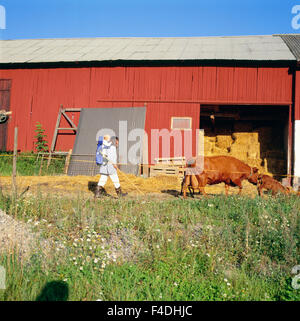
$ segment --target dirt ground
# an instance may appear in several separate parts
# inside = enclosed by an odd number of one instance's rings
[[[29,185],[30,189],[23,195],[32,195],[38,192],[45,193],[51,193],[58,196],[72,196],[80,194],[86,197],[94,197],[93,191],[101,175],[93,176],[64,176],[17,176],[17,184],[18,194],[22,193]],[[123,192],[127,192],[129,197],[146,196],[154,196],[160,199],[171,199],[179,196],[181,188],[181,178],[174,176],[160,176],[149,178],[137,177],[130,174],[119,173],[120,182]],[[247,195],[254,198],[257,194],[256,187],[248,182],[244,180],[243,185],[242,195]],[[224,183],[212,186],[206,186],[206,192],[209,194],[225,194]],[[11,191],[12,177],[0,177],[0,183],[4,193]],[[113,196],[116,196],[115,190],[110,178],[105,187],[108,193]],[[240,189],[231,187],[228,194],[237,194]],[[199,197],[196,193],[195,197]]]

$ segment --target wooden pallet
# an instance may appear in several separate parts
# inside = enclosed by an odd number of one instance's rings
[[[174,167],[159,167],[154,165],[150,167],[150,177],[154,177],[160,175],[173,175],[177,176],[179,175],[179,171],[178,168]]]
[[[182,177],[184,174],[185,158],[183,157],[178,157],[176,158],[159,158],[155,159],[156,163],[156,164],[151,166],[150,169],[150,177],[154,177],[160,175],[175,176]]]
[[[168,164],[173,165],[184,166],[184,165],[186,161],[185,157],[174,157],[172,158],[156,158],[154,159],[157,165],[158,164]]]

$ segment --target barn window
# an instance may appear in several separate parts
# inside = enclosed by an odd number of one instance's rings
[[[171,129],[184,130],[188,130],[192,129],[192,118],[190,117],[172,117],[171,120]]]

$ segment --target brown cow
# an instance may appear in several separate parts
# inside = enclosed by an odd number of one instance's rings
[[[205,188],[204,188],[208,183],[209,185],[218,184],[224,182],[225,184],[225,192],[227,196],[228,194],[229,186],[239,186],[239,194],[241,194],[242,186],[242,181],[246,179],[251,183],[255,185],[257,184],[258,174],[258,169],[255,167],[253,168],[239,160],[233,157],[229,156],[211,156],[209,157],[204,157],[204,167],[202,172],[199,173],[193,169],[196,168],[196,161],[192,164],[187,163],[187,170],[184,184],[183,189],[184,198],[186,198],[186,191],[189,185],[192,185],[193,188],[199,188],[202,194],[206,195]],[[193,179],[192,180],[192,175],[195,175],[197,182]]]
[[[262,190],[265,189],[271,191],[273,196],[280,192],[287,195],[290,192],[288,188],[286,187],[285,187],[276,180],[270,176],[268,175],[259,175],[258,178],[257,189],[260,196],[262,195]]]

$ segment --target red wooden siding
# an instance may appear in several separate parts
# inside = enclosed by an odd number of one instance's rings
[[[299,70],[297,72],[296,70],[296,75],[295,92],[295,120],[300,120],[300,70]]]
[[[152,102],[147,104],[146,129],[149,133],[151,128],[166,128],[170,130],[171,116],[185,116],[193,118],[193,131],[199,127],[200,101],[206,103],[257,104],[290,104],[292,99],[292,75],[288,74],[288,68],[224,67],[164,67],[109,67],[75,68],[26,69],[8,70],[0,70],[0,78],[11,79],[12,83],[10,108],[13,112],[13,116],[8,126],[8,138],[7,145],[10,150],[13,146],[13,126],[19,126],[19,147],[22,151],[33,149],[35,122],[40,121],[46,130],[50,145],[57,117],[58,109],[61,104],[65,107],[116,107],[143,106],[143,102],[133,102],[147,100]],[[66,150],[72,148],[75,136],[65,136],[57,142],[57,149]],[[128,102],[109,102],[109,100],[128,100]],[[170,101],[170,103],[157,103],[153,101]],[[176,100],[188,102],[175,104]],[[199,104],[187,103],[192,101],[199,101]],[[102,99],[108,102],[96,102]],[[75,112],[74,119],[78,120]],[[299,107],[297,116],[299,120]]]

